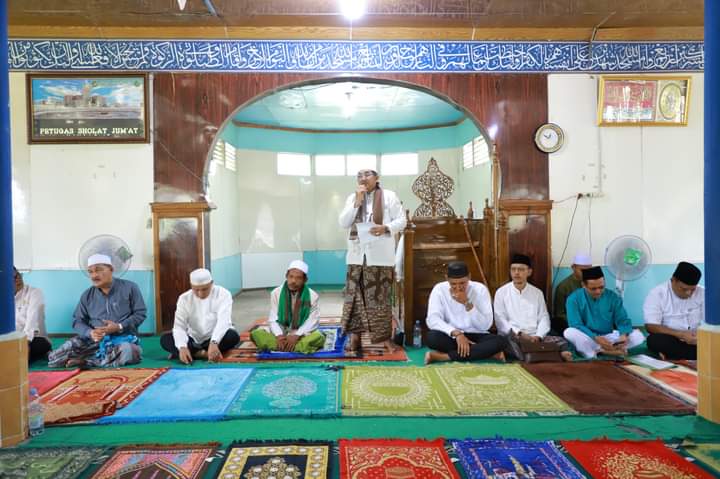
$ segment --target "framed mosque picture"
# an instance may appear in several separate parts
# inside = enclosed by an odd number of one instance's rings
[[[148,77],[144,74],[100,74],[90,73],[78,74],[27,74],[28,143],[59,143],[63,142],[90,143],[148,142]]]
[[[599,81],[598,124],[602,126],[647,126],[687,126],[691,80],[690,76],[612,76],[601,76]]]

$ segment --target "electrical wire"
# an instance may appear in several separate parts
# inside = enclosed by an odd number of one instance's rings
[[[576,201],[571,218],[564,247],[558,264],[555,268],[553,276],[553,280],[551,286],[551,291],[553,291],[557,277],[557,274],[568,247],[573,225],[576,212],[579,204],[580,196],[576,196]]]

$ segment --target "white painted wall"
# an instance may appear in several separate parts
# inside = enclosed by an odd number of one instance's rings
[[[687,127],[598,127],[596,117],[598,76],[582,74],[560,74],[548,76],[549,120],[564,129],[566,138],[565,145],[560,151],[549,156],[550,197],[555,201],[552,212],[552,235],[553,263],[557,266],[564,248],[576,199],[565,200],[582,192],[602,192],[602,197],[580,200],[562,265],[568,265],[575,251],[591,251],[594,264],[604,264],[604,248],[615,236],[633,234],[643,237],[653,249],[653,264],[670,264],[682,260],[703,263],[703,74],[693,74]]]
[[[13,182],[16,187],[13,222],[16,263],[23,269],[77,269],[78,248],[90,237],[105,233],[119,236],[127,242],[134,255],[132,269],[152,269],[152,231],[148,222],[150,218],[150,204],[153,200],[153,153],[151,144],[91,144],[27,145],[27,137],[25,75],[21,73],[10,73]]]
[[[211,248],[211,259],[213,260],[239,254],[240,250],[240,245],[239,241],[241,225],[238,219],[239,191],[237,174],[221,165],[211,164],[208,176],[209,184],[209,199],[217,207],[210,212]]]

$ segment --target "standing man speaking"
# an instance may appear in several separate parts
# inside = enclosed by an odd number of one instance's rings
[[[349,353],[357,353],[360,348],[360,332],[368,331],[372,343],[384,343],[389,352],[395,349],[392,339],[392,316],[391,299],[393,276],[395,261],[395,242],[394,235],[405,229],[406,221],[399,199],[394,192],[381,188],[377,171],[365,169],[357,173],[357,190],[347,198],[344,208],[339,217],[340,226],[348,230],[347,272],[342,317],[343,332],[350,335],[347,349]]]

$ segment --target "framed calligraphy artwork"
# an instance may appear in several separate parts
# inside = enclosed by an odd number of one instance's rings
[[[62,142],[87,143],[148,142],[148,136],[147,83],[148,79],[145,74],[117,74],[113,73],[99,74],[88,73],[80,74],[27,74],[28,143],[58,143]]]
[[[655,125],[675,126],[682,125],[687,125],[691,80],[690,76],[659,76],[655,77],[641,76],[601,76],[599,83],[598,124],[602,126]]]

